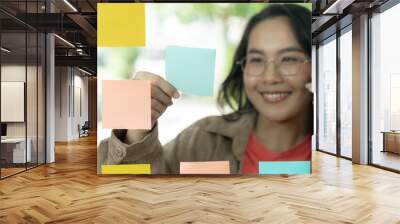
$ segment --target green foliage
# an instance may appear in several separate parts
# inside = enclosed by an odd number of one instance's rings
[[[201,20],[204,21],[212,21],[216,19],[225,21],[229,18],[236,17],[248,17],[254,14],[262,9],[268,5],[264,3],[254,3],[250,4],[246,3],[239,3],[235,4],[229,3],[212,3],[208,4],[170,4],[166,7],[161,4],[155,6],[156,10],[160,13],[160,16],[166,16],[171,13],[175,14],[179,18],[182,23],[190,23]]]
[[[211,22],[220,21],[227,31],[229,19],[233,18],[240,18],[246,21],[255,14],[271,4],[265,3],[214,3],[202,4],[181,3],[177,4],[153,4],[151,5],[156,11],[158,19],[162,20],[175,14],[181,23],[188,24],[199,21]],[[140,53],[140,48],[103,48],[99,51],[98,60],[98,65],[100,68],[107,69],[108,75],[112,75],[112,78],[121,79],[127,79],[131,78],[132,69]],[[224,74],[228,74],[232,64],[233,55],[238,43],[231,43],[227,37],[227,33],[222,33],[223,37],[225,41],[226,63]],[[312,7],[311,3],[293,3],[301,5],[307,8],[311,11]]]
[[[162,4],[157,4],[154,6],[157,11],[162,18],[171,14],[176,14],[182,23],[190,23],[201,20],[204,21],[210,21],[222,19],[223,20],[234,17],[248,18],[264,8],[272,4],[270,3],[228,3],[219,3],[197,4],[188,3],[184,4],[170,4],[166,5]],[[290,4],[298,4],[310,10],[311,11],[312,7],[312,3],[287,3]]]
[[[140,53],[140,48],[101,48],[98,58],[101,63],[98,65],[102,68],[107,69],[106,73],[112,73],[110,74],[104,74],[110,76],[114,79],[130,79],[132,75],[132,69]]]
[[[311,13],[312,9],[312,3],[295,3],[298,4],[310,10]]]

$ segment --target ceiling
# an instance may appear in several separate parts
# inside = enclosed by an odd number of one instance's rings
[[[41,43],[38,44],[34,35],[28,34],[26,41],[25,36],[26,29],[29,32],[55,32],[58,36],[55,40],[56,65],[65,66],[78,66],[96,74],[97,22],[97,17],[96,6],[98,2],[136,2],[132,0],[0,0],[0,22],[2,33],[2,46],[5,46],[13,52],[8,55],[9,58],[25,55],[28,51],[28,58],[37,51],[36,46],[43,47]],[[362,12],[375,9],[389,0],[312,0],[313,5],[312,14],[312,30],[313,42],[316,43],[325,38],[331,35],[341,26],[345,26],[351,23],[352,17],[357,15]],[[163,0],[145,0],[144,2],[168,2]],[[202,2],[209,2],[213,0],[198,0]],[[25,49],[25,42],[27,42],[27,48]],[[258,0],[254,0],[254,2],[261,2]],[[244,1],[237,0],[239,3]],[[271,2],[277,2],[273,0]]]
[[[55,38],[55,60],[56,66],[77,66],[88,71],[95,75],[97,65],[96,44],[97,40],[96,31],[97,23],[96,8],[97,0],[70,0],[66,1],[62,0],[0,0],[0,21],[2,33],[1,40],[4,47],[11,50],[2,60],[17,61],[36,57],[36,51],[44,49],[44,44],[40,41],[44,40],[44,36],[38,34],[48,32],[58,34]],[[2,52],[2,56],[6,53]]]
[[[347,26],[351,24],[353,17],[356,17],[363,13],[374,12],[383,5],[390,0],[313,0],[313,7],[312,30],[313,44],[316,44],[329,37],[336,33],[336,31],[342,29]]]

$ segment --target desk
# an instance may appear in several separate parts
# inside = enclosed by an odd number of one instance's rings
[[[25,155],[25,138],[7,138],[5,139],[1,139],[1,150],[2,150],[1,154],[2,158],[0,159],[5,159],[6,163],[20,163],[31,162],[31,148],[32,142],[30,138],[27,138],[27,142],[26,153]],[[24,160],[27,158],[27,161]]]
[[[380,133],[383,133],[383,151],[381,152],[390,152],[400,154],[400,131],[384,131]]]

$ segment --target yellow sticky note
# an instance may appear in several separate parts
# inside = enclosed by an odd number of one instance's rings
[[[123,164],[119,165],[102,165],[101,170],[102,170],[102,174],[151,174],[151,168],[150,164]]]
[[[97,6],[98,11],[97,14],[97,40],[98,47],[138,47],[145,46],[146,42],[145,39],[145,5],[142,3],[98,3]]]

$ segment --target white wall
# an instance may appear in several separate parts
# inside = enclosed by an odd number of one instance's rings
[[[28,77],[32,74],[36,74],[36,67],[30,66],[25,67],[25,65],[13,64],[6,64],[1,66],[1,82],[23,82],[27,83],[25,79],[26,77],[26,73],[27,71],[29,85],[32,85],[33,81]],[[25,137],[25,126],[28,125],[28,138],[31,131],[32,126],[35,131],[36,129],[36,112],[34,115],[32,112],[32,108],[27,109],[27,116],[28,124],[25,122],[7,122],[7,137]],[[28,103],[32,102],[34,97],[36,101],[36,88],[27,88],[27,99]],[[6,110],[9,108],[1,108],[1,110]],[[36,108],[36,103],[34,104],[35,108]],[[36,85],[36,83],[33,84]],[[34,122],[34,124],[31,123]]]
[[[13,108],[9,106],[4,106],[2,101],[2,112],[17,113],[22,113],[22,117],[26,111],[26,121],[24,117],[21,122],[7,122],[7,137],[12,138],[19,138],[27,136],[31,143],[30,147],[32,152],[32,161],[35,162],[37,157],[39,163],[44,163],[45,155],[45,141],[44,137],[45,133],[44,125],[45,127],[44,102],[45,98],[44,81],[44,74],[40,65],[38,67],[29,65],[13,63],[14,64],[3,64],[1,67],[1,82],[24,82],[26,85],[26,102],[24,99],[21,108]],[[9,98],[6,93],[4,93],[5,88],[2,88],[2,98]],[[21,89],[19,93],[24,93]]]
[[[26,82],[25,78],[26,70],[25,64],[23,65],[13,64],[9,64],[7,65],[2,65],[1,68],[1,81],[15,81]],[[7,122],[7,136],[10,137],[24,137],[25,135],[25,122]],[[1,110],[6,110],[6,108],[1,108]],[[28,67],[28,70],[30,70],[30,67]]]
[[[1,114],[1,122],[24,122],[24,116],[25,84],[24,82],[5,82],[1,81],[1,109],[2,107]]]
[[[82,110],[81,114],[76,114],[76,124],[75,122],[74,126],[77,127],[78,123],[82,126],[85,122],[89,120],[88,117],[88,105],[89,107],[88,98],[89,93],[88,90],[88,78],[87,76],[83,76],[84,74],[80,72],[79,71],[79,75],[76,75],[75,78],[75,86],[79,87],[81,90],[81,99],[80,97],[81,105],[81,110]],[[79,132],[76,132],[76,136],[78,137]],[[75,130],[77,131],[76,127]]]
[[[69,98],[68,93],[69,78],[68,73],[68,67],[56,67],[55,70],[55,141],[68,141],[68,115],[69,117],[68,108],[68,102]]]
[[[88,78],[83,76],[81,72],[75,68],[67,67],[56,67],[56,80],[55,87],[56,85],[55,98],[55,116],[56,124],[55,141],[67,141],[79,138],[78,128],[78,124],[83,125],[88,119]],[[81,107],[81,113],[79,113],[79,104]],[[81,97],[79,97],[79,89]]]

